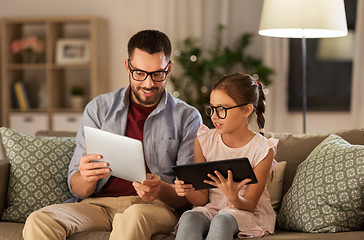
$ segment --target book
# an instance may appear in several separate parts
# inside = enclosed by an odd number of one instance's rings
[[[25,90],[24,83],[20,81],[18,81],[14,83],[14,85],[15,93],[18,104],[21,111],[24,111],[29,109],[29,102],[28,97]]]
[[[11,85],[12,104],[13,108],[19,109],[19,103],[16,93],[15,89],[15,85],[13,82]]]

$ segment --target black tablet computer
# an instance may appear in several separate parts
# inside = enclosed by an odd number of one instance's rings
[[[178,179],[183,180],[187,184],[192,184],[196,190],[203,189],[214,188],[214,186],[204,183],[204,180],[212,180],[206,175],[210,174],[215,175],[214,172],[216,170],[220,172],[226,179],[228,175],[228,170],[231,170],[233,174],[233,179],[236,183],[248,178],[252,180],[249,184],[253,184],[258,182],[254,172],[249,162],[248,158],[236,158],[238,159],[233,159],[214,161],[181,165],[172,167],[172,168]]]

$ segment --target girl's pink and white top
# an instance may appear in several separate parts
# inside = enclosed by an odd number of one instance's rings
[[[261,237],[267,235],[268,233],[273,234],[274,230],[276,215],[271,205],[269,193],[266,186],[259,200],[254,213],[237,209],[228,201],[223,193],[217,188],[209,189],[209,202],[206,206],[193,208],[191,211],[198,211],[202,213],[206,216],[211,219],[220,212],[226,212],[232,214],[237,221],[240,231],[238,235],[239,238],[251,237]],[[203,124],[198,131],[197,136],[201,146],[203,154],[207,161],[212,161],[245,157],[249,159],[253,168],[267,156],[269,149],[277,147],[278,140],[272,138],[268,139],[260,134],[256,134],[250,142],[243,146],[238,148],[231,148],[225,145],[222,140],[221,135],[217,133],[216,129],[210,129]],[[245,185],[239,192],[240,197],[245,195],[249,185]],[[273,171],[276,165],[276,161],[274,160],[270,171]]]

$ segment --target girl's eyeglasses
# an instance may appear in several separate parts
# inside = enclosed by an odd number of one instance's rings
[[[243,106],[244,106],[250,103],[247,103],[243,104],[227,108],[223,107],[224,106],[219,106],[215,107],[208,103],[203,105],[204,109],[205,112],[207,116],[211,117],[214,113],[215,110],[217,115],[220,119],[225,119],[227,116],[227,110]]]

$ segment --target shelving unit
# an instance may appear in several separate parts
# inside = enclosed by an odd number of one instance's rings
[[[79,123],[83,108],[75,109],[70,106],[71,88],[76,85],[84,87],[85,93],[85,104],[93,98],[107,90],[108,77],[107,70],[107,23],[105,19],[91,16],[83,17],[66,17],[6,18],[1,20],[1,58],[2,64],[1,73],[1,97],[2,125],[13,128],[25,133],[33,134],[38,130],[61,130],[76,131]],[[89,41],[90,58],[88,62],[76,63],[57,63],[57,42],[62,39],[81,39]],[[31,36],[35,36],[44,42],[44,51],[38,55],[38,61],[30,63],[25,63],[22,57],[11,52],[11,45],[14,40]],[[17,81],[21,82],[25,89],[29,100],[29,108],[21,110],[15,106],[13,99],[12,86]]]

